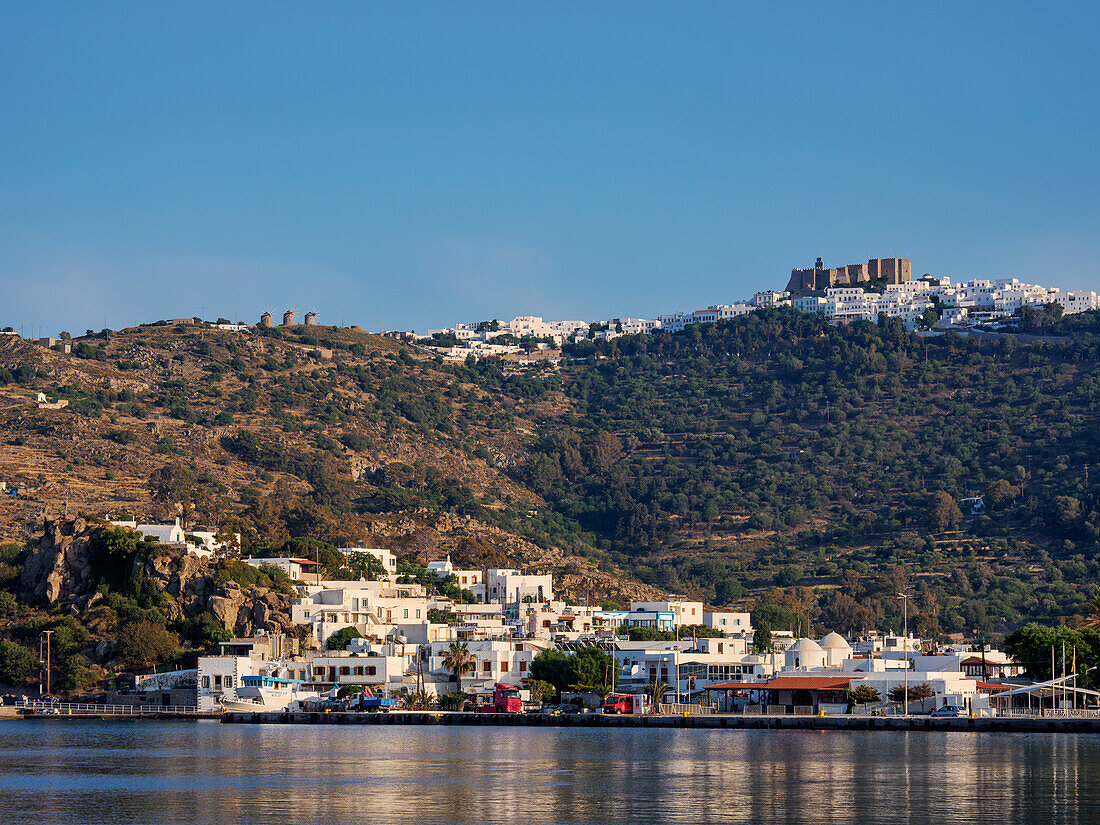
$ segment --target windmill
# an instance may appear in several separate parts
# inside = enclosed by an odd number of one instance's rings
[[[304,324],[307,326],[312,326],[316,325],[316,319],[318,314],[315,310],[311,310],[305,314],[304,319]]]
[[[281,326],[287,327],[295,325],[295,310],[288,304],[283,314]]]

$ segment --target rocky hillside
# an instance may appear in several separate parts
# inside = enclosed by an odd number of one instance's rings
[[[154,325],[72,339],[69,354],[12,338],[0,339],[0,478],[15,495],[0,496],[0,536],[17,544],[34,537],[44,521],[74,514],[151,519],[183,518],[186,526],[209,525],[243,533],[244,552],[261,552],[298,535],[341,545],[368,543],[414,553],[424,562],[451,553],[457,563],[551,569],[565,595],[626,601],[659,593],[622,572],[563,532],[542,498],[530,490],[521,473],[539,419],[556,414],[567,403],[552,372],[530,377],[506,374],[502,365],[480,371],[445,366],[427,350],[403,348],[383,337],[346,329],[311,327],[269,330],[266,335],[230,333],[206,327]]]

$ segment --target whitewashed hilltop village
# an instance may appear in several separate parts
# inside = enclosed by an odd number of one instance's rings
[[[597,321],[554,321],[535,316],[517,316],[509,321],[470,322],[427,331],[425,342],[450,342],[444,357],[452,360],[521,354],[526,348],[520,343],[533,342],[538,349],[559,349],[563,344],[585,339],[608,340],[627,335],[681,331],[694,324],[714,323],[744,315],[761,308],[786,306],[800,311],[822,315],[832,323],[877,320],[880,315],[901,319],[908,330],[924,329],[935,335],[951,329],[965,332],[972,325],[995,325],[1028,305],[1037,307],[1058,304],[1067,315],[1100,308],[1100,296],[1094,291],[1072,291],[1021,282],[1018,278],[976,279],[954,284],[949,277],[926,275],[913,281],[908,258],[872,259],[866,263],[827,269],[820,257],[812,268],[793,270],[785,291],[758,291],[752,298],[700,309],[663,313],[651,319],[618,317]]]

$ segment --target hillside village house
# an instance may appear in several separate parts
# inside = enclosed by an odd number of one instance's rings
[[[310,571],[321,567],[318,563],[311,560],[294,557],[248,557],[240,560],[244,563],[256,568],[267,566],[275,567],[283,571],[293,581],[299,581],[305,578]]]
[[[186,530],[181,526],[179,518],[176,518],[172,524],[139,524],[134,520],[112,520],[110,524],[130,529],[163,544],[186,547],[188,551],[204,558],[210,558],[227,548],[227,544],[218,540],[216,531]],[[240,543],[240,533],[233,533],[237,547]]]

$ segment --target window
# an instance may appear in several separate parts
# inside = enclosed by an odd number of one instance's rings
[[[362,666],[358,666],[354,668],[354,675],[358,676],[362,676],[364,671],[363,667]]]
[[[350,675],[350,668],[346,666],[339,667],[339,675],[346,676]]]
[[[527,660],[519,660],[519,672],[527,672]]]
[[[409,610],[404,608],[403,613],[403,618],[409,618]]]
[[[209,689],[210,685],[210,676],[202,676],[202,687],[205,689]]]
[[[326,669],[322,666],[314,668],[314,674],[317,676],[323,677]]]
[[[224,680],[224,686],[227,688],[231,688],[233,685],[233,677],[227,675]]]
[[[416,608],[415,613],[415,618],[419,619],[420,617],[421,619],[421,610]]]
[[[304,614],[304,618],[310,618],[310,612],[308,611],[304,611],[303,616]]]
[[[492,673],[492,661],[485,661],[483,664],[483,673]]]
[[[366,669],[366,674],[370,676],[376,675],[376,666],[367,666]]]
[[[214,680],[214,689],[216,690],[221,689],[222,685],[222,677],[219,673],[213,676]]]

